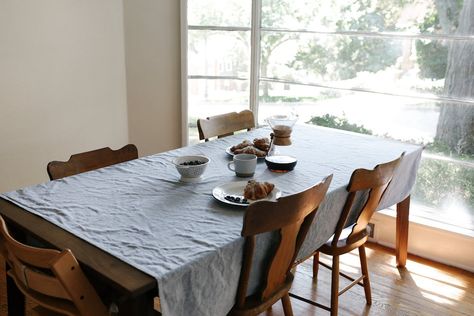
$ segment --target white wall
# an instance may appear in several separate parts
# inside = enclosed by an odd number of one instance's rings
[[[181,143],[180,76],[180,0],[124,0],[124,12],[127,82],[127,92],[129,111],[130,142],[135,143],[138,147],[141,155],[147,155],[179,147]]]
[[[0,0],[0,192],[14,189],[47,180],[46,165],[48,161],[68,159],[69,154],[107,146],[118,148],[128,142],[128,133],[123,25],[123,5],[121,0]]]
[[[409,229],[408,252],[412,254],[469,271],[474,273],[474,257],[472,253],[474,242],[474,237],[463,234],[437,228],[433,224],[427,225],[422,223],[411,215],[410,220]],[[370,221],[375,224],[374,241],[388,247],[395,248],[396,224],[395,212],[376,212]],[[411,213],[415,213],[412,205]]]

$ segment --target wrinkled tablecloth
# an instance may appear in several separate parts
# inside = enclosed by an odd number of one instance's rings
[[[212,188],[231,181],[242,181],[227,169],[229,158],[224,149],[245,139],[269,135],[270,131],[268,127],[151,156],[2,194],[2,197],[72,233],[157,279],[163,315],[226,315],[234,304],[241,267],[243,244],[240,234],[245,208],[228,206],[212,198]],[[380,209],[396,204],[408,196],[414,184],[422,150],[419,146],[363,135],[312,126],[298,125],[294,127],[292,151],[299,161],[294,171],[287,173],[271,173],[263,162],[258,163],[255,179],[273,182],[286,195],[301,191],[317,183],[330,174],[334,174],[334,178],[299,254],[300,259],[306,257],[330,238],[334,231],[347,195],[345,188],[355,168],[372,168],[376,165],[399,157],[402,152],[406,153],[381,204]],[[174,166],[170,161],[175,157],[189,154],[202,154],[210,157],[211,161],[201,182],[193,184],[182,183]],[[271,233],[258,238],[249,291],[255,291],[263,263],[263,250],[276,240]]]

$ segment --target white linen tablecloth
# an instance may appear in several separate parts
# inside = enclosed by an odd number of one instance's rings
[[[213,199],[211,190],[219,184],[242,180],[226,169],[229,158],[224,149],[245,139],[270,135],[269,127],[163,153],[2,194],[1,197],[53,223],[126,262],[157,279],[163,315],[226,315],[234,304],[242,261],[243,239],[240,235],[245,208],[228,206]],[[298,257],[305,258],[330,238],[334,230],[347,195],[345,188],[355,168],[372,169],[375,165],[395,159],[405,150],[406,154],[382,202],[381,209],[402,201],[410,192],[413,186],[422,150],[419,146],[368,136],[311,126],[296,125],[292,137],[294,154],[299,160],[294,171],[283,174],[269,172],[264,162],[258,164],[255,179],[273,182],[286,195],[301,191],[315,184],[330,173],[335,175],[328,193],[320,208]],[[201,183],[189,184],[179,182],[179,176],[171,161],[175,156],[201,153],[212,159]],[[261,256],[265,247],[271,246],[275,239],[270,233],[257,239],[257,251],[249,290],[254,291],[264,263]]]

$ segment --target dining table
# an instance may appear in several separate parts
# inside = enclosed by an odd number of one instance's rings
[[[65,178],[27,187],[0,195],[0,214],[19,239],[59,249],[71,249],[89,279],[113,315],[154,315],[154,298],[159,297],[162,315],[226,315],[234,305],[242,263],[244,240],[240,235],[246,207],[231,205],[215,199],[212,194],[213,188],[226,183],[249,180],[237,176],[226,167],[232,158],[225,150],[244,140],[270,136],[271,129],[266,126],[249,131],[149,156]],[[333,235],[348,193],[346,189],[353,171],[358,168],[372,169],[378,164],[393,160],[405,153],[379,205],[379,211],[397,204],[396,254],[398,266],[405,266],[407,253],[410,195],[415,181],[423,147],[394,140],[304,124],[298,124],[293,127],[291,151],[298,161],[294,170],[286,173],[271,172],[262,159],[258,163],[253,179],[273,183],[284,196],[296,193],[315,185],[328,175],[333,174],[333,181],[317,213],[296,260],[302,261],[309,257]],[[172,160],[183,155],[205,155],[211,160],[199,182],[193,183],[182,182]],[[260,277],[265,266],[264,250],[273,246],[278,238],[271,232],[257,238],[256,254],[252,266],[249,288],[249,293],[257,291]],[[9,315],[22,315],[21,309],[24,299],[11,280],[8,284]],[[367,195],[360,194],[351,217],[354,222]]]

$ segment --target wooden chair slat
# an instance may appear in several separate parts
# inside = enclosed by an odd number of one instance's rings
[[[81,315],[77,309],[71,301],[61,299],[52,297],[32,290],[27,287],[21,282],[17,278],[15,274],[14,275],[11,270],[8,273],[8,277],[11,277],[21,292],[30,299],[37,304],[39,304],[38,313],[40,315],[55,315],[55,313],[59,313],[62,315],[67,315],[76,316]]]
[[[4,257],[8,259],[11,255],[12,256],[16,257],[19,261],[24,262],[28,262],[32,265],[36,267],[43,268],[49,268],[55,257],[61,253],[57,250],[51,249],[43,249],[29,246],[21,243],[17,241],[9,234],[5,221],[0,216],[0,234],[3,239],[2,246],[5,255]]]
[[[55,180],[85,172],[90,171],[128,161],[138,158],[138,151],[136,146],[132,144],[129,144],[117,150],[113,150],[108,147],[72,155],[68,161],[51,161],[47,166],[47,170],[50,180]]]
[[[219,137],[219,138],[231,135],[235,132],[241,130],[249,130],[255,128],[255,120],[252,111],[248,110],[245,110],[238,113],[235,112],[209,117],[205,119],[198,119],[197,123],[199,134],[199,139],[207,141],[213,137]]]
[[[378,165],[372,171],[368,172],[363,169],[359,169],[353,172],[348,188],[349,193],[364,190],[369,190],[369,195],[367,200],[358,217],[351,234],[347,239],[349,243],[357,241],[361,237],[356,237],[362,233],[366,233],[367,226],[372,216],[376,210],[384,194],[392,179],[394,173],[403,158],[405,153],[402,153],[400,157],[390,162]],[[343,227],[338,227],[342,232]],[[347,222],[347,218],[343,220]]]
[[[58,278],[64,288],[65,288],[81,315],[106,315],[107,311],[94,289],[83,273],[77,261],[70,250],[66,250],[60,254],[56,262],[52,265],[51,269]]]
[[[61,284],[57,278],[35,271],[27,266],[18,261],[16,258],[10,258],[13,260],[9,260],[9,264],[12,264],[12,269],[15,275],[17,276],[16,279],[21,282],[29,289],[52,297],[70,300],[70,297]]]
[[[274,256],[268,272],[266,286],[262,294],[262,301],[267,299],[282,286],[286,280],[289,268],[292,266],[294,254],[296,250],[296,241],[302,222],[302,220],[281,228],[280,233],[280,242]]]
[[[366,190],[381,186],[390,182],[394,171],[399,164],[399,160],[397,159],[393,161],[388,163],[378,165],[372,170],[362,169],[358,169],[353,172],[350,182],[347,189],[350,193],[351,192]]]

